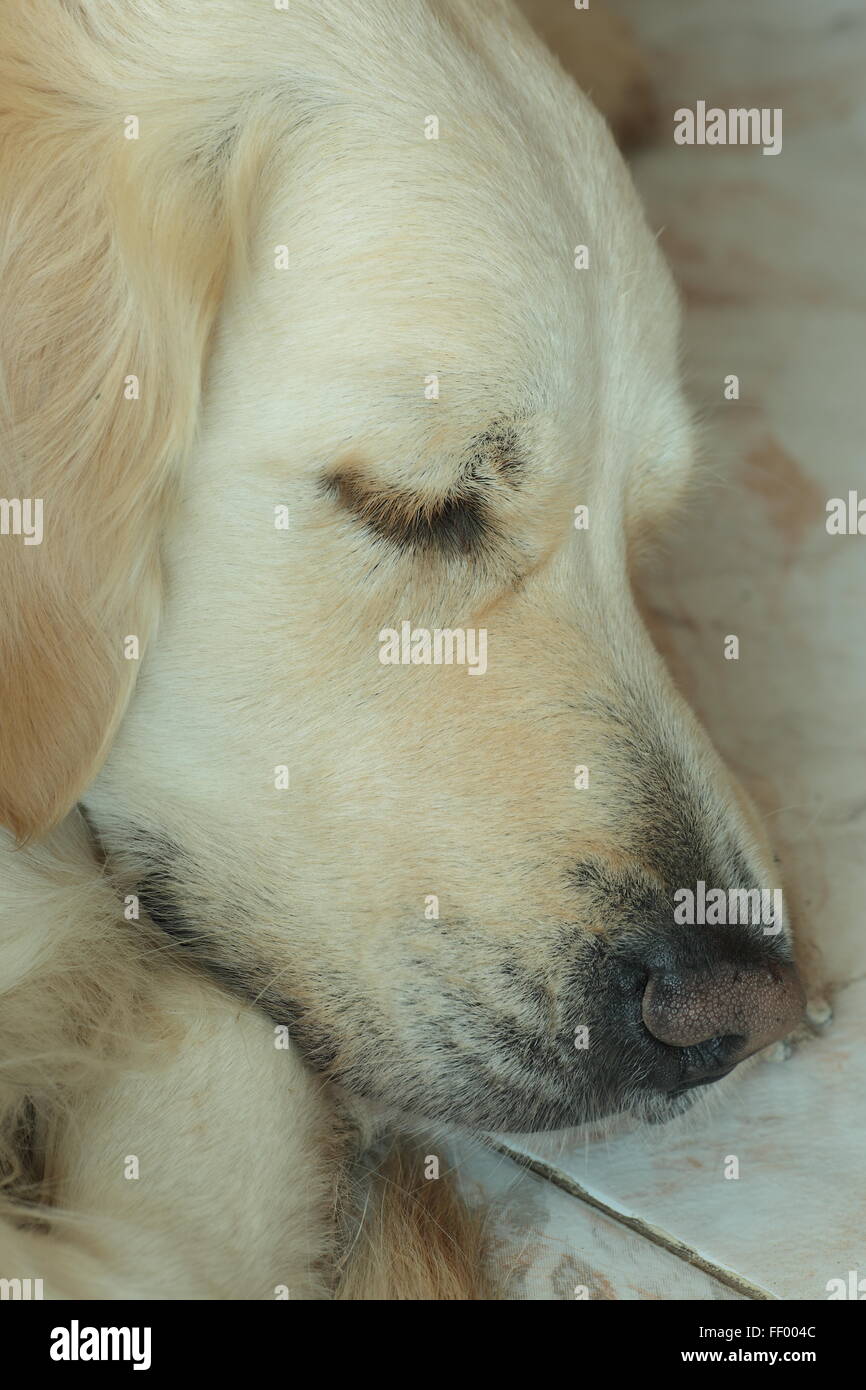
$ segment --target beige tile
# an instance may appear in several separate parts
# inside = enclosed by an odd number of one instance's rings
[[[509,1300],[739,1300],[748,1295],[681,1258],[501,1155],[465,1143],[459,1147],[459,1168],[465,1186],[475,1195],[483,1194],[490,1206],[497,1254],[493,1265]]]

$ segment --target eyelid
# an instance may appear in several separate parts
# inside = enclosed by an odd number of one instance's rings
[[[344,510],[361,522],[377,539],[386,541],[400,550],[420,554],[438,554],[447,558],[474,556],[486,548],[495,538],[495,530],[486,505],[477,489],[468,487],[438,499],[428,500],[410,492],[369,486],[352,473],[339,473],[324,479],[324,488]]]

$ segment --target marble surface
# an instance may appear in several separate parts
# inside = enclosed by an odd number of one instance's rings
[[[619,0],[613,7],[632,21],[652,62],[659,110],[658,135],[634,161],[635,177],[684,295],[686,379],[702,429],[706,473],[691,509],[646,580],[648,614],[657,643],[715,741],[769,819],[795,921],[801,963],[812,997],[832,1000],[833,1019],[805,1033],[788,1057],[778,1048],[707,1094],[698,1111],[667,1127],[612,1136],[577,1134],[514,1140],[513,1147],[540,1170],[529,1173],[501,1155],[467,1154],[466,1170],[492,1197],[502,1234],[501,1259],[513,1298],[573,1299],[576,1285],[603,1299],[828,1298],[827,1281],[866,1271],[866,745],[864,737],[866,536],[828,536],[825,503],[859,488],[866,497],[866,158],[866,5],[857,0]],[[784,148],[775,158],[755,148],[675,146],[672,113],[701,99],[717,107],[782,107]],[[740,638],[740,660],[723,660],[723,638],[733,632]],[[740,378],[740,400],[724,400],[724,377]]]

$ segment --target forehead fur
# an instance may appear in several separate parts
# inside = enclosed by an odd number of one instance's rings
[[[621,436],[619,455],[652,452],[676,366],[677,312],[671,284],[619,153],[602,119],[532,36],[539,91],[527,102],[525,54],[517,61],[510,29],[496,19],[500,6],[482,6],[458,28],[418,8],[417,24],[435,28],[436,63],[408,73],[399,93],[385,76],[407,57],[392,51],[387,36],[374,54],[360,25],[358,73],[336,79],[325,33],[319,58],[287,87],[269,138],[268,181],[257,204],[250,279],[228,305],[225,330],[234,350],[231,363],[218,351],[211,367],[210,410],[222,419],[231,400],[232,425],[249,440],[253,407],[264,452],[277,455],[290,430],[294,457],[324,461],[360,443],[372,454],[426,465],[437,450],[451,454],[501,415],[555,416],[576,457],[594,453],[599,436],[615,428]],[[577,247],[587,247],[588,268],[574,265]],[[474,30],[476,51],[468,70],[466,44]],[[253,402],[246,383],[253,374],[261,387]],[[438,121],[437,139],[426,139],[428,118]]]

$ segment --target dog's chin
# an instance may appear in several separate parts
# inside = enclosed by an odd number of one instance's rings
[[[675,1095],[649,1091],[637,1093],[627,1101],[612,1102],[608,1107],[597,1105],[591,1109],[560,1112],[555,1115],[540,1115],[527,1109],[509,1116],[510,1123],[482,1126],[495,1140],[545,1134],[566,1134],[578,1130],[590,1134],[610,1134],[638,1129],[645,1125],[662,1126],[675,1120],[692,1109],[704,1088],[695,1088]]]
[[[639,1115],[643,1122],[652,1125],[663,1125],[677,1118],[690,1110],[694,1105],[698,1097],[696,1089],[679,1095],[671,1096],[661,1096],[646,1103]]]

